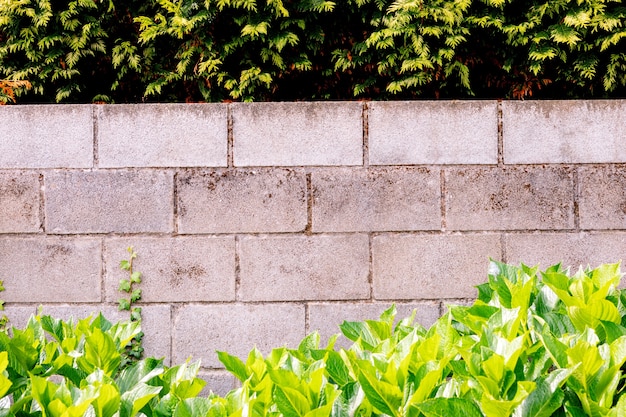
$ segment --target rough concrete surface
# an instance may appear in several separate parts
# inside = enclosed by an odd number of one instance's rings
[[[239,167],[244,166],[359,165],[363,161],[362,117],[362,104],[358,102],[302,102],[298,103],[249,103],[232,105],[234,149],[234,164]]]
[[[184,171],[177,176],[178,205],[177,209],[179,232],[184,234],[203,233],[219,233],[298,232],[304,231],[307,224],[307,189],[305,173],[301,170],[285,169],[261,169],[252,170]]]
[[[0,268],[6,289],[2,294],[2,299],[8,302],[44,303],[49,302],[101,302],[101,240],[92,238],[66,238],[50,237],[44,238],[0,237]]]
[[[498,160],[497,129],[497,101],[407,101],[375,102],[369,103],[369,153],[370,163],[376,165],[441,164],[495,164]]]
[[[240,299],[244,301],[337,300],[367,299],[370,295],[368,279],[369,260],[368,239],[366,234],[355,235],[266,237],[246,237],[241,240],[241,258]]]
[[[505,235],[505,242],[507,261],[516,264],[522,262],[528,265],[534,265],[539,264],[542,270],[557,263],[571,267],[573,273],[581,266],[585,267],[589,265],[595,267],[602,263],[615,263],[626,259],[626,234],[622,232],[596,232],[584,233],[557,233],[509,234]]]
[[[374,298],[378,300],[412,300],[454,298],[472,298],[476,296],[475,286],[485,281],[490,258],[501,259],[500,235],[496,234],[442,235],[385,234],[374,237],[372,246],[373,286]]]
[[[97,142],[100,167],[118,168],[129,167],[172,167],[227,166],[227,107],[223,104],[176,104],[142,105],[132,104],[130,105],[115,105],[97,106]]]
[[[446,224],[449,230],[532,230],[571,229],[575,227],[574,208],[574,186],[572,170],[567,167],[522,166],[501,168],[464,168],[452,169],[446,172],[446,209]]]
[[[305,310],[303,305],[282,303],[265,305],[247,304],[186,305],[174,313],[174,348],[173,363],[181,363],[190,357],[194,360],[200,360],[205,368],[223,368],[217,357],[216,351],[225,351],[244,360],[255,346],[266,356],[273,348],[284,346],[296,348],[305,334]]]
[[[579,168],[580,198],[579,208],[580,218],[580,228],[585,229],[626,229],[626,165],[610,165],[599,167],[583,167]]]
[[[88,168],[93,166],[94,153],[93,148],[93,124],[92,107],[88,105],[26,105],[22,106],[0,106],[0,120],[2,120],[2,129],[0,129],[0,168]]]
[[[66,234],[77,233],[103,233],[116,232],[120,233],[143,232],[171,232],[173,228],[173,175],[166,171],[137,171],[116,170],[112,171],[57,171],[45,174],[46,200],[45,204],[46,214],[46,232]]]
[[[130,256],[126,249],[132,246],[138,255],[133,261],[133,270],[142,273],[142,282],[139,286],[142,290],[142,302],[149,303],[168,302],[215,301],[235,301],[235,237],[215,237],[141,238],[105,239],[105,263],[106,267],[105,284],[107,301],[116,301],[119,297],[119,280],[128,279],[128,272],[119,268],[120,261]]]
[[[385,167],[356,170],[348,168],[326,169],[312,173],[313,204],[312,229],[316,232],[384,231],[441,230],[441,206],[440,171],[436,169],[399,167]]]
[[[503,121],[504,162],[510,164],[563,163],[603,163],[626,162],[626,149],[623,145],[626,134],[626,100],[583,100],[561,101],[528,100],[530,101],[506,101],[502,103]]]
[[[21,233],[38,232],[41,226],[40,209],[40,192],[39,175],[37,172],[23,171],[0,171],[0,233]]]

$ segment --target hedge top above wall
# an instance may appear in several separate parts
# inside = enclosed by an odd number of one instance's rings
[[[426,164],[534,164],[557,163],[626,163],[626,100],[501,102],[495,101],[333,102],[126,105],[33,105],[0,107],[3,128],[0,134],[0,169],[25,168],[209,167],[421,165]]]

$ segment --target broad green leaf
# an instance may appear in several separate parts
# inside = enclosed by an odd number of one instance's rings
[[[333,382],[342,387],[349,383],[353,381],[350,375],[349,369],[341,355],[335,351],[328,351],[326,359],[326,369]]]
[[[351,382],[343,386],[339,395],[334,402],[331,414],[334,417],[351,417],[356,415],[356,411],[363,402],[364,398],[365,398],[364,393],[357,382]]]
[[[529,395],[517,408],[514,413],[515,417],[551,417],[557,409],[561,407],[565,396],[561,388],[562,385],[573,371],[569,369],[556,369],[546,377],[543,377],[536,381],[537,384],[535,388]]]
[[[161,374],[164,372],[163,361],[159,359],[150,358],[146,358],[122,370],[118,377],[116,379],[117,386],[119,387],[120,393],[124,393],[134,388],[140,383],[144,383]]]
[[[428,372],[416,383],[416,388],[413,394],[406,403],[405,407],[413,406],[421,403],[428,399],[432,391],[434,390],[441,379],[441,369],[436,369]]]
[[[77,359],[77,362],[84,371],[91,373],[96,369],[100,369],[110,376],[117,371],[121,361],[121,356],[111,336],[96,327],[93,332],[85,338],[84,356]]]
[[[360,340],[364,348],[368,350],[372,350],[378,345],[380,341],[373,333],[367,323],[363,322],[354,322],[344,321],[340,326],[340,328],[345,337],[355,342]]]
[[[505,365],[504,359],[500,354],[495,353],[490,357],[486,360],[482,362],[482,366],[486,376],[496,383],[498,385],[500,385],[504,377]]]
[[[312,350],[318,350],[320,341],[320,336],[318,332],[313,332],[306,336],[300,343],[298,347],[298,351],[303,354],[310,359]]]
[[[513,398],[509,400],[497,398],[487,395],[483,395],[480,401],[480,406],[486,417],[506,417],[510,416],[514,409],[525,400],[534,389],[535,387],[535,383],[530,381],[519,381],[517,384],[517,389]]]
[[[125,392],[121,396],[121,401],[119,413],[119,417],[135,417],[142,408],[147,405],[150,400],[158,395],[162,388],[145,384],[146,383],[140,382],[131,389]]]
[[[572,296],[569,291],[570,285],[570,278],[566,274],[559,272],[546,272],[542,274],[544,283],[549,286],[560,299],[568,306],[577,306],[584,305],[584,300]]]
[[[112,417],[119,409],[121,400],[118,388],[111,384],[103,384],[98,387],[98,395],[92,403],[96,417]]]
[[[403,394],[398,386],[384,381],[378,380],[375,375],[376,371],[373,371],[373,367],[367,362],[361,360],[358,376],[358,380],[363,390],[366,397],[375,408],[381,412],[391,416],[400,417],[399,409],[402,402]]]
[[[245,364],[238,358],[225,352],[221,351],[217,351],[218,358],[225,368],[241,381],[245,381],[250,376],[247,368]]]
[[[310,411],[310,406],[305,396],[295,389],[287,387],[283,387],[276,385],[274,393],[274,397],[277,407],[285,417],[302,417]]]
[[[8,358],[8,352],[4,351],[0,353],[0,398],[4,397],[5,395],[12,385],[11,380],[5,376],[5,371],[9,363]]]

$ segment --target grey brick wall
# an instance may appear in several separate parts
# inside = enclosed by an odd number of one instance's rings
[[[131,244],[139,254],[134,267],[144,274],[142,303],[147,353],[178,363],[190,357],[202,360],[202,374],[213,390],[224,393],[235,381],[222,369],[214,350],[244,355],[255,346],[266,353],[272,346],[294,346],[308,332],[319,330],[324,343],[342,321],[376,317],[393,302],[404,317],[415,309],[418,322],[428,326],[453,302],[469,303],[475,295],[474,286],[485,281],[489,258],[547,266],[560,261],[572,266],[620,261],[626,253],[626,100],[512,102],[484,101],[122,105],[2,106],[0,110],[0,275],[5,284],[6,312],[15,325],[22,325],[38,308],[61,317],[84,316],[100,309],[114,320],[125,316],[116,310],[117,284],[125,275],[118,267]]]

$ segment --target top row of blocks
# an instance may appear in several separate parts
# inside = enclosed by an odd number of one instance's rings
[[[336,102],[118,105],[33,105],[0,107],[0,119],[3,125],[0,135],[0,168],[228,167],[228,148],[229,112],[232,118],[232,164],[238,167],[263,166],[353,166],[364,165],[498,164],[498,124],[502,123],[502,160],[508,164],[573,163],[626,163],[626,100],[497,102],[491,101]]]

